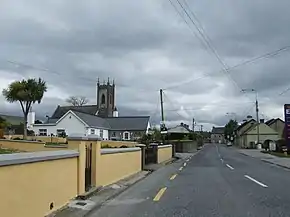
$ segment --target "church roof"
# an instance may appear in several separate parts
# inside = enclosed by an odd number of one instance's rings
[[[98,109],[98,105],[85,105],[81,106],[58,106],[51,117],[49,118],[52,119],[57,119],[61,118],[64,114],[68,112],[69,110],[76,111],[92,115],[95,115],[97,113]]]
[[[114,117],[104,118],[109,124],[111,126],[111,130],[117,130],[115,131],[122,130],[139,131],[146,130],[147,128],[150,117],[150,116],[123,116],[119,117]]]

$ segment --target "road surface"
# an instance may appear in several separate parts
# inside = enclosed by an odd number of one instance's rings
[[[290,171],[238,153],[234,148],[230,148],[217,144],[208,144],[198,153],[188,161],[178,162],[160,169],[143,180],[133,186],[126,191],[97,210],[91,213],[90,217],[164,217],[166,216],[171,217],[175,216],[182,217],[266,217],[270,216],[277,217],[290,217],[290,192],[289,188],[290,180]]]

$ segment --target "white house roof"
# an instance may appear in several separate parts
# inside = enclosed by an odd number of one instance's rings
[[[190,133],[190,129],[189,131],[186,127],[179,125],[178,126],[171,128],[166,131],[169,133]]]

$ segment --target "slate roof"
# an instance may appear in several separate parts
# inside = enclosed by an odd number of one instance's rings
[[[256,121],[253,119],[251,119],[243,123],[239,126],[237,126],[239,127],[235,130],[238,131],[243,128],[246,124],[252,121]]]
[[[91,127],[95,127],[99,128],[110,129],[111,127],[106,119],[98,117],[99,116],[93,115],[92,115],[76,111],[73,111],[76,115],[88,125]]]
[[[140,131],[146,130],[150,117],[150,116],[122,116],[120,117],[114,117],[104,118],[109,124],[111,126],[111,130],[117,130],[115,131],[121,130]]]
[[[61,118],[64,114],[68,112],[69,110],[76,111],[92,115],[95,115],[98,110],[98,105],[84,105],[82,106],[58,106],[51,117],[49,118],[52,119],[57,119]]]
[[[279,120],[284,123],[284,121],[279,118],[275,118],[277,119],[271,119],[264,123],[267,124],[269,126],[273,124],[274,123]]]
[[[225,127],[213,127],[212,132],[212,134],[224,134],[224,131]]]
[[[272,119],[269,120],[264,123],[269,126],[270,125],[276,120],[272,118]]]

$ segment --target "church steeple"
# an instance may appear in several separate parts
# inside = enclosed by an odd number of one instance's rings
[[[111,117],[113,116],[114,108],[116,107],[115,104],[115,86],[114,81],[111,85],[110,80],[110,79],[109,77],[107,83],[100,84],[98,78],[97,87],[97,101],[99,112],[99,116],[104,117]]]

